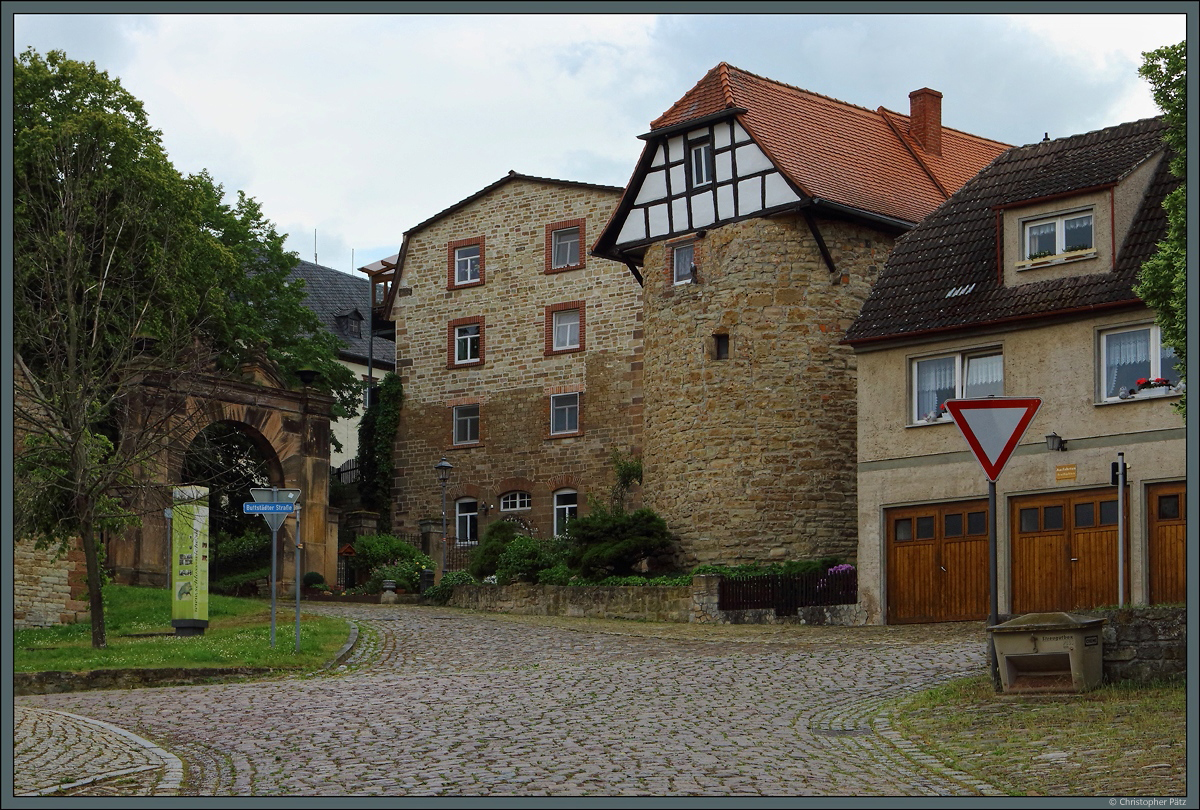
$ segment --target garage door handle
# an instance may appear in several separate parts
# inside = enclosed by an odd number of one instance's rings
[[[1078,561],[1078,558],[1071,558],[1072,563],[1073,562]]]
[[[948,570],[943,566],[939,566],[942,571],[945,572]]]

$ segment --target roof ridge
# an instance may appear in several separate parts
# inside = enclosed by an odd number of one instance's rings
[[[729,69],[753,78],[811,96],[822,99],[828,100],[847,107],[852,107],[874,115],[876,111],[862,106],[794,85],[751,72],[722,62]]]
[[[904,133],[888,111],[881,106],[878,111],[885,122],[894,133],[908,152],[922,169],[945,199],[949,199],[951,195],[931,167],[922,156],[924,149],[915,149],[909,141],[909,137]]]
[[[725,105],[726,109],[737,106],[733,93],[733,89],[730,81],[729,74],[730,65],[726,62],[722,62],[717,66],[722,91],[725,98]]]
[[[943,132],[953,132],[960,135],[1011,149],[1015,145],[982,136],[943,124],[941,128]],[[883,110],[893,116],[911,121],[911,115],[888,108],[881,105],[878,109]]]

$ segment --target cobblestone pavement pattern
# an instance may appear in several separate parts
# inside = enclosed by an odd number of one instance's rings
[[[45,767],[55,745],[106,757],[103,773],[154,764],[153,753],[131,751],[115,724],[155,741],[187,763],[182,795],[310,795],[607,796],[998,795],[992,787],[943,766],[892,732],[879,706],[891,698],[956,677],[981,673],[987,664],[980,625],[844,628],[789,626],[717,627],[496,616],[435,608],[347,605],[314,607],[312,612],[349,617],[360,627],[360,641],[345,665],[321,675],[255,682],[17,697],[17,793],[43,789],[72,776],[68,762],[58,771]],[[121,795],[174,792],[164,766],[121,788],[108,779],[76,787],[74,793]],[[33,710],[68,712],[114,725],[83,740],[59,736],[53,713]],[[24,741],[25,731],[38,731],[36,746]]]

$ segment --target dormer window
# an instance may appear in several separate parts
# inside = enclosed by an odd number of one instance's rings
[[[350,313],[336,316],[336,325],[339,332],[344,335],[355,337],[361,337],[361,323],[363,319],[361,315],[355,311]]]
[[[1067,254],[1091,251],[1094,247],[1093,222],[1092,211],[1088,210],[1028,221],[1024,223],[1024,249],[1022,258],[1029,261],[1058,257]]]

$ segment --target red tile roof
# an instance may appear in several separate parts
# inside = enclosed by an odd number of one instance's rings
[[[927,154],[909,133],[910,116],[880,108],[873,111],[749,73],[723,62],[715,67],[675,104],[651,124],[652,131],[675,126],[726,110],[745,109],[738,119],[780,169],[809,196],[877,214],[915,223],[923,219],[979,170],[1008,148],[1006,144],[942,127],[942,155]]]

